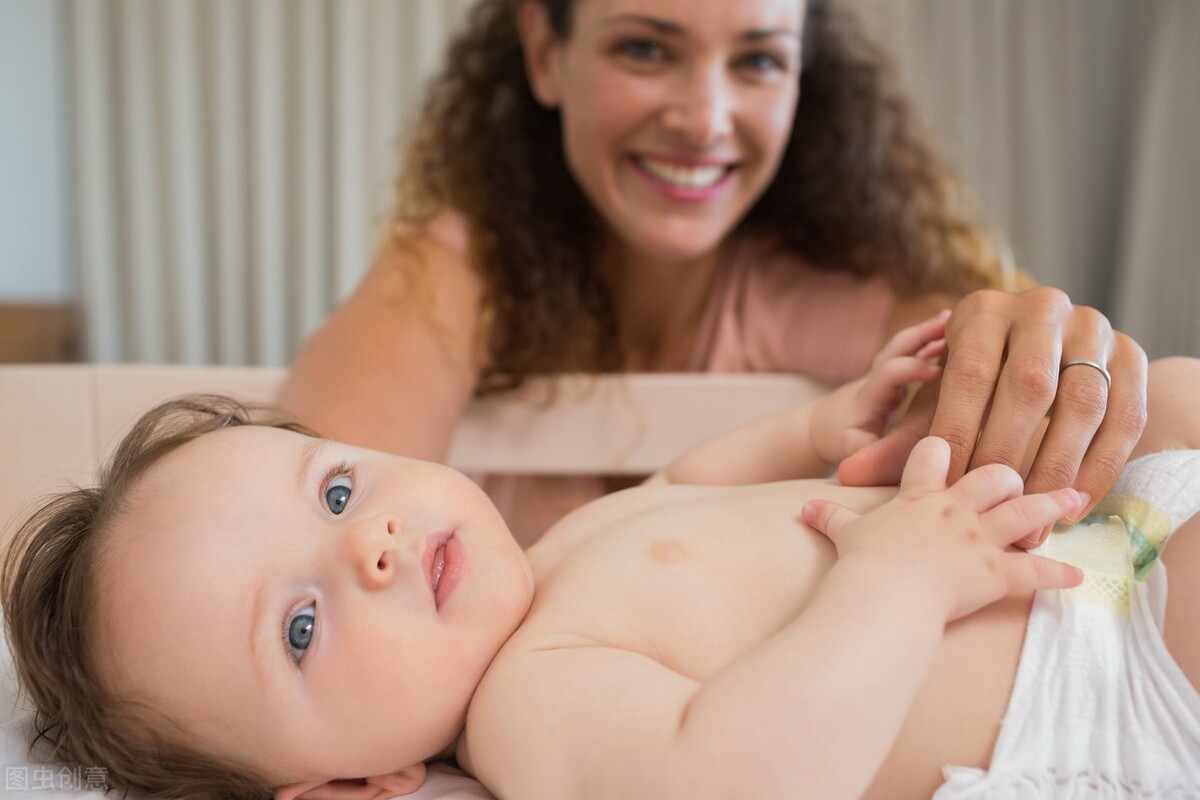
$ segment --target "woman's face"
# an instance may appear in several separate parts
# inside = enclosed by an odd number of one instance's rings
[[[619,243],[641,256],[680,262],[709,254],[734,227],[772,181],[790,134],[798,93],[804,0],[577,0],[569,38],[556,39],[540,3],[530,3],[522,10],[521,27],[531,84],[541,103],[561,110],[566,158],[572,173]]]

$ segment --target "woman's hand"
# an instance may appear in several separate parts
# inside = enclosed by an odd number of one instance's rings
[[[955,481],[969,469],[992,462],[1006,465],[1026,474],[1026,492],[1043,492],[1072,485],[1098,502],[1111,487],[1145,426],[1147,363],[1144,351],[1129,337],[1113,331],[1107,319],[1093,308],[1072,305],[1064,292],[1043,286],[1014,294],[985,289],[971,294],[957,304],[947,326],[945,366],[941,378],[919,392],[905,417],[887,436],[843,461],[838,476],[847,485],[876,485],[897,482],[912,446],[927,433],[945,439],[952,449],[948,480]],[[1079,361],[1095,362],[1111,374],[1111,386],[1102,371]],[[1046,531],[1022,544],[1038,544]],[[1048,416],[1044,437],[1037,441]]]

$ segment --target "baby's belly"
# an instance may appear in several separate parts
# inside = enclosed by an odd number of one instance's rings
[[[942,782],[941,768],[950,765],[987,768],[1007,707],[1016,674],[1026,623],[1033,595],[1008,598],[948,627],[932,668],[917,697],[891,752],[864,798],[868,800],[901,800],[906,797],[927,800]]]
[[[680,487],[655,497],[641,492],[609,503],[596,518],[585,519],[588,537],[563,544],[571,555],[540,570],[532,550],[540,597],[524,633],[551,633],[565,619],[587,619],[591,629],[576,633],[616,646],[640,651],[701,683],[782,628],[804,610],[837,557],[829,541],[799,522],[800,509],[810,497],[826,497],[864,512],[889,498],[895,490],[853,490],[819,482],[798,482],[770,487],[704,491]],[[917,697],[897,741],[866,798],[928,798],[940,784],[943,765],[987,766],[1012,687],[1032,595],[993,605],[965,621],[948,626],[929,675]],[[639,620],[632,637],[627,621]],[[616,613],[597,614],[602,607]]]

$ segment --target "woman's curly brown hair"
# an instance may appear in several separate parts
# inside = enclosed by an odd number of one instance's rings
[[[623,365],[612,298],[593,263],[599,231],[592,208],[567,169],[559,113],[537,103],[528,82],[515,19],[522,0],[481,0],[448,50],[442,71],[432,82],[397,185],[397,229],[426,220],[443,209],[457,210],[468,223],[473,260],[485,283],[486,365],[478,388],[482,392],[517,384],[527,375],[565,371],[619,371]],[[940,158],[895,79],[896,70],[847,11],[826,0],[809,0],[806,9],[800,94],[792,132],[775,180],[740,224],[739,231],[777,241],[816,268],[866,275],[885,273],[899,295],[936,291],[958,294],[1005,284],[1004,245],[989,238],[990,229],[966,188]],[[570,37],[574,0],[540,0],[559,39]]]

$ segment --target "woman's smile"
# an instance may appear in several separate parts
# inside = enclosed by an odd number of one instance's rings
[[[630,160],[638,174],[643,177],[652,188],[673,199],[696,202],[706,200],[716,195],[720,190],[729,185],[729,179],[736,167],[735,163],[708,161],[691,161],[682,159],[634,155]]]

